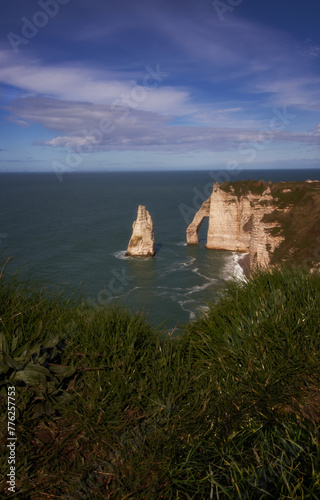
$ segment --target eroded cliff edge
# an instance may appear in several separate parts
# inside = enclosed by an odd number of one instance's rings
[[[314,267],[318,265],[320,254],[320,183],[316,181],[267,183],[263,181],[240,181],[236,182],[215,183],[210,198],[204,202],[187,229],[187,244],[198,244],[198,232],[204,217],[209,217],[206,248],[243,252],[249,254],[251,268],[257,265],[266,266],[289,260],[299,264],[305,264],[309,267]]]

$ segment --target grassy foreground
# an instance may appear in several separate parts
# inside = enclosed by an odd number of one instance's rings
[[[16,492],[11,498],[33,499],[225,499],[318,499],[320,490],[320,458],[319,435],[320,405],[320,277],[297,269],[276,269],[272,271],[258,271],[245,283],[230,283],[217,304],[211,304],[207,315],[188,325],[180,337],[173,339],[165,332],[154,331],[143,316],[135,315],[119,306],[95,309],[58,296],[53,298],[2,275],[0,282],[0,391],[1,405],[0,436],[2,449],[7,450],[7,387],[16,386],[16,432],[18,439],[16,453]],[[10,498],[6,493],[7,455],[5,450],[0,459],[3,498]]]

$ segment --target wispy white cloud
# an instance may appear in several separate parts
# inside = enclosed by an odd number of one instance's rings
[[[304,46],[300,51],[300,54],[308,58],[313,59],[319,59],[320,57],[320,45],[315,43],[310,38],[305,41]]]
[[[22,127],[30,127],[30,124],[27,122],[18,118],[18,117],[9,115],[11,116],[7,116],[8,121],[9,121],[14,124],[18,125]]]
[[[270,129],[265,133],[266,128],[258,127],[245,128],[241,122],[237,126],[231,127],[221,126],[218,119],[215,126],[190,126],[174,125],[171,116],[157,113],[116,106],[63,101],[54,99],[37,97],[30,97],[15,101],[7,109],[18,116],[26,123],[40,123],[46,128],[59,133],[53,139],[36,141],[37,144],[77,151],[81,150],[86,152],[118,150],[137,150],[171,152],[219,151],[236,150],[240,147],[245,148],[247,144],[260,144],[266,141],[269,145],[271,136],[271,142],[292,142],[309,145],[317,144],[319,138],[306,133],[294,133],[286,130],[278,125],[270,133]]]
[[[83,65],[75,65],[65,64],[51,65],[35,60],[30,60],[26,62],[24,58],[12,58],[10,52],[1,50],[0,55],[0,82],[19,88],[22,92],[37,95],[45,95],[68,101],[80,101],[94,103],[127,103],[133,108],[149,111],[156,111],[160,113],[174,112],[179,113],[190,111],[192,106],[188,103],[189,93],[185,90],[166,85],[167,72],[158,65],[152,67],[148,65],[141,72],[139,81],[132,80],[128,74],[114,73],[110,71],[90,68]]]
[[[320,76],[305,76],[297,75],[293,77],[279,77],[275,79],[270,76],[266,76],[266,78],[256,82],[247,89],[253,93],[262,93],[267,95],[266,104],[287,106],[304,110],[319,111],[320,109]]]

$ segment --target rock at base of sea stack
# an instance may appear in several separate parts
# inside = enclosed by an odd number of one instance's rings
[[[144,206],[139,205],[138,210],[137,218],[133,225],[133,231],[125,256],[149,257],[153,257],[155,254],[155,246],[153,226],[153,222],[149,212]]]

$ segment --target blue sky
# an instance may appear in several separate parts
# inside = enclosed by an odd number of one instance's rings
[[[320,29],[320,0],[145,0],[134,2],[127,0],[41,0],[34,1],[12,0],[2,3],[0,21],[0,171],[45,171],[68,172],[80,170],[122,170],[270,168],[304,168],[320,167]]]

